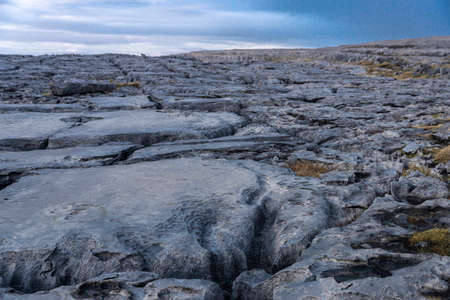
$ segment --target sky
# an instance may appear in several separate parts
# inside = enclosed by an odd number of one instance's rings
[[[304,48],[332,46],[381,40],[450,35],[450,0],[254,0],[224,0],[220,1],[204,0],[119,0],[115,1],[95,0],[0,0],[0,54],[48,54],[71,53],[89,54],[100,53],[122,53],[154,55],[164,55],[199,50],[207,50],[246,48]]]

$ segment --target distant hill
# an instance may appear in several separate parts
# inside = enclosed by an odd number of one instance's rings
[[[242,49],[218,51],[199,51],[181,55],[184,56],[193,57],[204,62],[248,62],[263,61],[286,62],[300,62],[320,60],[332,63],[350,63],[364,66],[369,75],[381,75],[403,79],[414,77],[418,78],[423,77],[430,78],[434,77],[449,76],[450,62],[450,36],[436,37],[368,42],[369,43],[312,49],[268,49],[248,50]]]

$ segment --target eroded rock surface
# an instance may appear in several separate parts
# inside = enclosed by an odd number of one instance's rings
[[[448,37],[380,42],[323,49],[211,51],[164,57],[118,55],[74,56],[0,56],[0,299],[313,299],[448,299],[450,295],[450,206],[448,189],[450,105],[449,64],[450,46]]]

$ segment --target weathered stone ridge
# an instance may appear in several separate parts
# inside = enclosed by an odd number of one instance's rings
[[[63,299],[209,299],[450,299],[450,200],[448,175],[450,168],[450,72],[450,37],[378,42],[321,49],[210,51],[163,57],[119,55],[0,56],[0,299],[58,300]]]

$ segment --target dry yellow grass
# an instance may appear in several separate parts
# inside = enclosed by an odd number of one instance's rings
[[[129,87],[134,87],[139,88],[141,85],[141,83],[136,81],[136,82],[119,83],[116,83],[116,88]]]
[[[431,169],[427,168],[427,167],[416,164],[409,164],[408,167],[408,169],[403,170],[402,175],[402,176],[406,176],[410,174],[412,171],[416,171],[420,172],[426,176],[429,177],[438,177],[437,175],[433,174]]]
[[[445,122],[450,122],[450,117],[449,117],[442,113],[439,113],[431,115],[432,117],[433,118],[437,120],[438,122],[442,122],[447,123]]]
[[[53,95],[52,92],[45,92],[47,93],[43,93],[42,96],[49,97],[51,97]]]
[[[437,154],[441,149],[436,147],[427,147],[422,150],[423,154],[428,155],[433,155],[433,156]]]
[[[440,128],[444,125],[442,124],[439,124],[435,125],[416,125],[411,127],[413,128],[420,129],[431,130],[435,130]]]
[[[449,161],[450,161],[450,146],[448,146],[444,148],[439,150],[434,156],[435,162],[440,163],[445,163]]]
[[[364,66],[368,75],[372,75],[390,77],[394,77],[399,72],[399,68],[393,65],[388,62],[379,63],[375,63],[366,61],[363,61],[358,64]]]
[[[424,218],[419,216],[407,216],[407,219],[408,223],[416,225],[419,225],[424,222]]]
[[[450,256],[450,229],[435,228],[426,231],[414,233],[409,239],[409,242],[412,247],[416,249],[420,252],[431,252],[436,253],[440,255]]]
[[[426,139],[431,140],[433,139],[433,135],[430,133],[426,133],[428,134],[418,134],[418,136],[423,138]]]
[[[289,168],[293,170],[298,176],[307,177],[314,177],[318,178],[322,174],[329,172],[332,170],[332,166],[322,163],[305,160],[298,160],[293,163],[289,163]]]
[[[396,67],[393,65],[387,62],[382,62],[384,63],[381,63],[377,65],[375,65],[379,68],[395,69]]]
[[[376,63],[371,62],[367,61],[362,61],[357,64],[364,66],[368,75],[382,76],[386,77],[390,77],[394,78],[398,80],[419,79],[431,79],[438,78],[438,76],[431,76],[424,74],[425,75],[416,76],[413,68],[409,67],[404,67],[399,65],[395,65],[388,62]]]
[[[399,72],[400,74],[392,76],[394,78],[399,80],[418,79],[433,79],[438,77],[429,76],[427,75],[415,76],[413,71],[402,71],[404,72]]]

